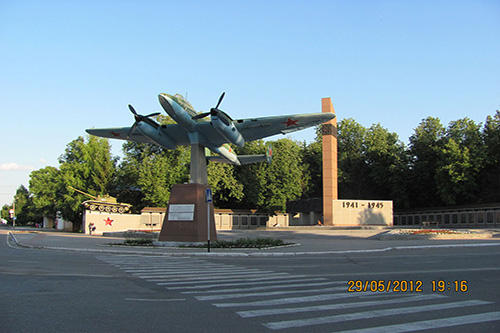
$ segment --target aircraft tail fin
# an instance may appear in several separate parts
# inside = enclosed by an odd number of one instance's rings
[[[260,155],[238,155],[238,159],[239,159],[242,165],[256,163],[260,162],[265,161],[267,160],[267,156],[264,154]]]

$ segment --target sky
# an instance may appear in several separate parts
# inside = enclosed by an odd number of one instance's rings
[[[158,93],[184,94],[197,111],[207,111],[216,104],[221,92],[227,92],[221,108],[234,119],[285,114],[321,112],[321,98],[330,97],[339,121],[350,117],[366,127],[379,123],[406,143],[422,120],[430,116],[439,118],[443,124],[466,117],[482,123],[500,107],[500,2],[496,0],[341,0],[233,0],[229,1],[77,0],[52,1],[2,0],[0,4],[0,110],[1,114],[0,205],[11,204],[16,190],[20,185],[29,186],[29,173],[47,166],[59,167],[58,159],[68,143],[85,133],[86,128],[132,126],[133,118],[127,107],[130,102],[141,115],[162,110],[157,98]],[[314,138],[314,129],[309,129],[289,136],[295,140],[311,142]],[[122,141],[112,141],[114,155],[120,155]]]

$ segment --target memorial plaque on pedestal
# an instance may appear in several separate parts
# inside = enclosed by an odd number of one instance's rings
[[[159,241],[186,242],[206,242],[208,238],[208,230],[210,230],[210,241],[216,241],[217,239],[214,218],[213,204],[206,202],[207,185],[193,183],[189,184],[178,184],[173,186],[167,211],[159,237]],[[210,215],[210,228],[207,224],[207,210]],[[209,209],[206,208],[209,204]]]

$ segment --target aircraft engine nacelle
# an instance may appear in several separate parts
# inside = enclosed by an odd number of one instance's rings
[[[245,140],[234,124],[231,120],[227,126],[219,117],[212,116],[211,122],[215,129],[226,139],[230,142],[242,148],[245,144]]]
[[[141,133],[154,143],[163,147],[170,150],[173,150],[177,148],[177,146],[173,140],[166,134],[162,131],[161,126],[157,129],[145,123],[141,123],[137,128]]]
[[[229,145],[225,144],[225,145],[218,147],[210,147],[209,149],[215,153],[221,155],[231,163],[235,165],[241,165],[241,163],[238,158]]]

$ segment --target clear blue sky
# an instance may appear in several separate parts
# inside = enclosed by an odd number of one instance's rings
[[[235,118],[298,113],[320,112],[321,97],[331,97],[339,120],[351,117],[366,127],[378,122],[405,142],[422,119],[431,116],[440,118],[443,124],[466,117],[482,123],[500,107],[500,2],[496,0],[332,1],[307,0],[193,1],[106,1],[49,1],[3,0],[0,4],[0,101],[1,116],[0,205],[11,203],[14,192],[22,184],[28,186],[29,172],[49,165],[58,167],[57,159],[70,141],[85,134],[84,129],[93,127],[128,126],[134,122],[126,104],[131,103],[142,114],[162,110],[156,98],[159,92],[186,94],[197,111],[205,111],[215,104],[221,92],[227,91],[221,108]],[[311,129],[291,137],[298,140],[312,140],[314,135]],[[113,141],[114,152],[119,153],[122,142]]]

